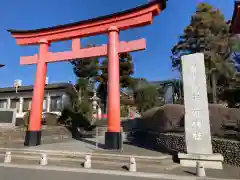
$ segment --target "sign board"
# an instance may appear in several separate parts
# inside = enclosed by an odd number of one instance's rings
[[[0,108],[0,127],[12,128],[15,127],[16,119],[16,109],[12,109]]]

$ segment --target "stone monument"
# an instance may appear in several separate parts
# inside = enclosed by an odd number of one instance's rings
[[[94,93],[94,94],[92,98],[91,97],[93,110],[94,112],[97,111],[98,103],[98,101],[101,99],[97,97],[97,94],[95,90]]]
[[[207,91],[205,70],[204,59],[204,54],[200,53],[182,56],[182,69],[183,83],[184,93],[185,115],[185,139],[187,151],[187,154],[178,153],[178,156],[180,160],[180,164],[184,166],[191,167],[196,167],[197,162],[201,162],[205,168],[222,169],[222,165],[223,157],[221,154],[213,154],[212,147],[211,139],[210,126],[208,104]]]
[[[0,108],[0,127],[3,128],[14,128],[16,123],[16,109]]]

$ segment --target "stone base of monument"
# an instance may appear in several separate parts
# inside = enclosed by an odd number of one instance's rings
[[[185,167],[196,167],[197,163],[197,162],[201,162],[201,164],[205,167],[203,168],[214,169],[223,169],[223,165],[222,164],[224,159],[222,155],[220,154],[188,154],[180,153],[179,152],[178,157],[180,160],[180,164]]]

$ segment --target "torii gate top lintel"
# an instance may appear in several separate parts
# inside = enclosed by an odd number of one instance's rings
[[[118,28],[119,30],[123,30],[147,25],[152,23],[153,17],[159,14],[161,10],[165,9],[166,4],[166,0],[155,0],[151,2],[131,9],[120,12],[112,14],[91,19],[68,24],[45,28],[30,30],[18,30],[8,29],[8,30],[16,40],[18,45],[24,45],[39,44],[41,39],[45,39],[50,42],[57,41],[69,40],[71,39],[92,36],[109,32],[109,27],[113,26]]]

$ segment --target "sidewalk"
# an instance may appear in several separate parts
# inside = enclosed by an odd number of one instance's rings
[[[97,155],[97,159],[95,158],[92,159],[92,169],[115,170],[125,172],[128,165],[128,159],[130,159],[126,157],[132,156],[136,157],[137,165],[137,170],[138,172],[167,174],[184,176],[195,177],[195,168],[190,168],[182,167],[168,158],[168,155],[158,152],[152,150],[146,149],[131,145],[127,144],[123,145],[123,151],[118,152],[114,151],[105,151],[101,148],[97,149],[94,143],[94,139],[86,139],[89,140],[84,142],[73,140],[69,140],[65,142],[51,144],[47,144],[41,145],[37,147],[30,147],[26,150],[33,151],[40,151],[48,153],[54,153],[54,151],[72,153],[77,152],[83,156],[79,157],[72,157],[72,160],[67,159],[49,160],[49,167],[52,166],[71,168],[77,168],[82,169],[81,163],[85,162],[84,161],[84,153],[94,153],[93,157]],[[225,179],[240,179],[240,167],[235,167],[224,165],[224,170],[215,170],[207,169],[206,173],[208,177],[218,178]],[[30,164],[35,165],[39,164],[39,158],[33,160],[21,159],[12,160],[14,164],[23,164],[28,165]],[[151,158],[150,160],[138,162],[137,156],[142,156],[146,158]],[[125,158],[120,158],[117,156],[122,156]],[[3,162],[3,158],[1,161]]]
[[[84,153],[92,153],[97,154],[97,160],[96,158],[92,160],[93,166],[94,169],[117,170],[122,172],[126,172],[126,166],[128,166],[128,160],[130,156],[136,157],[137,165],[137,171],[141,172],[154,173],[166,173],[168,174],[195,177],[195,168],[185,168],[176,163],[174,163],[169,155],[159,152],[148,147],[141,147],[125,143],[122,151],[111,151],[104,149],[104,137],[92,138],[88,138],[80,141],[74,140],[70,137],[65,134],[65,136],[56,135],[56,139],[46,135],[42,145],[35,147],[23,147],[23,139],[20,141],[12,141],[7,144],[0,144],[0,148],[15,148],[15,150],[21,149],[25,149],[29,151],[41,151],[47,153],[51,151],[62,151],[70,153],[78,152],[83,155],[74,161],[74,158],[66,159],[50,160],[49,163],[50,166],[54,166],[70,168],[82,168],[81,164],[84,160]],[[235,167],[224,165],[224,170],[206,170],[206,174],[210,177],[221,178],[225,179],[230,178],[240,179],[240,167]],[[30,164],[35,165],[39,164],[39,155],[36,160],[18,159],[13,160],[13,163],[20,164]],[[139,162],[137,158],[139,155],[148,159],[148,160]],[[3,157],[2,155],[0,161],[3,162]],[[124,158],[120,158],[117,156],[124,156]],[[104,158],[107,156],[112,158]],[[1,151],[3,156],[5,154]]]

